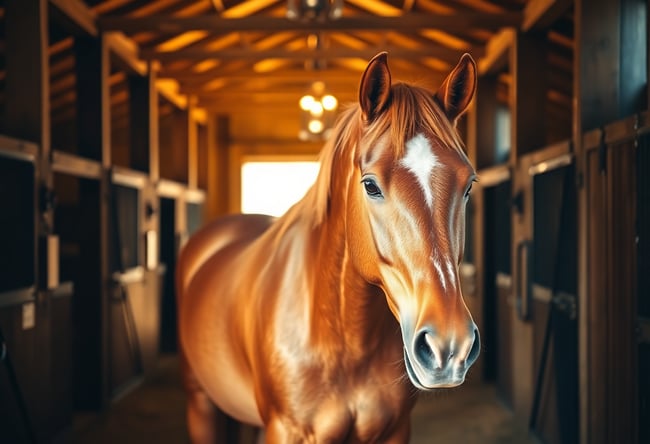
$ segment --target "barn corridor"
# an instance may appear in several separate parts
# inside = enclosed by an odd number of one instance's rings
[[[295,340],[325,325],[323,336],[344,344],[336,357],[348,358],[354,348],[364,351],[361,370],[336,363],[336,383],[350,375],[376,390],[372,370],[388,371],[390,380],[404,376],[401,367],[373,366],[385,351],[401,362],[404,348],[411,370],[438,387],[458,382],[471,365],[464,386],[423,395],[412,415],[412,443],[650,444],[650,0],[0,0],[0,444],[186,444],[185,396],[178,375],[179,318],[185,345],[278,337]],[[255,245],[263,252],[256,261],[235,260],[236,240],[196,278],[184,277],[180,252],[217,244],[196,233],[219,218],[241,212],[280,214],[249,205],[250,195],[266,205],[300,193],[287,172],[264,174],[254,166],[321,162],[315,192]],[[391,339],[393,346],[349,347],[348,336],[358,330],[372,338]],[[225,419],[234,438],[218,444],[250,444],[255,431]],[[401,391],[354,395],[375,407],[391,395],[409,397],[411,385]],[[365,298],[343,299],[351,282],[367,296],[384,291],[379,306]],[[291,353],[262,368],[281,368],[308,355],[291,346]],[[176,298],[179,281],[195,286],[187,292],[230,299]],[[263,243],[277,233],[303,233],[297,242]],[[305,388],[297,405],[324,403]],[[404,329],[391,336],[389,309]],[[310,329],[295,328],[296,312],[308,318]],[[300,303],[300,296],[319,293],[318,304]],[[287,384],[265,383],[259,391],[296,384],[293,376]],[[189,344],[188,324],[204,335]],[[327,309],[347,315],[332,323]],[[261,333],[271,324],[282,335]]]
[[[175,355],[169,354],[162,357],[156,370],[148,380],[115,402],[105,414],[89,414],[77,419],[68,442],[72,444],[139,444],[149,442],[159,444],[188,444],[184,418],[185,397],[178,378],[178,360]],[[513,413],[498,402],[493,385],[471,383],[457,389],[437,393],[421,398],[412,414],[413,427],[411,444],[524,444],[537,442],[514,420]]]

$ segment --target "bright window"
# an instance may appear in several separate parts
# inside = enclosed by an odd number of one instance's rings
[[[243,164],[241,174],[241,209],[243,213],[259,213],[279,216],[283,214],[295,203],[301,199],[315,180],[319,169],[319,163],[314,161],[264,162],[251,161]]]

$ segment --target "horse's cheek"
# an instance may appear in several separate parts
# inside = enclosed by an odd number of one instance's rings
[[[363,212],[360,207],[356,207],[356,211],[353,211],[346,227],[348,231],[347,235],[350,247],[350,253],[352,262],[368,282],[376,283],[380,281],[380,275],[378,265],[377,251],[373,247],[375,243],[372,237],[368,215]]]

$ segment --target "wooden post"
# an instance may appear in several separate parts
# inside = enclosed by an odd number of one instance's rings
[[[210,221],[219,216],[224,215],[228,212],[229,207],[228,196],[229,174],[229,117],[221,115],[209,115],[207,125],[207,135],[208,151],[207,155],[208,163],[208,183],[206,196],[205,217],[206,221]]]
[[[488,74],[481,77],[476,99],[472,110],[469,115],[469,127],[474,129],[469,132],[472,142],[470,145],[475,152],[470,152],[470,158],[478,170],[498,164],[496,157],[496,148],[495,143],[496,131],[495,118],[497,114],[498,103],[497,96],[497,89],[498,81],[497,76]]]
[[[198,125],[193,115],[196,104],[196,97],[190,96],[188,98],[187,115],[187,135],[188,157],[188,164],[187,181],[189,189],[198,189],[198,173],[199,167],[198,160],[199,156],[198,147]]]
[[[75,64],[77,80],[77,107],[79,155],[100,161],[102,165],[102,176],[100,180],[100,197],[99,214],[90,217],[99,223],[95,230],[100,254],[96,262],[83,264],[87,271],[83,273],[85,278],[81,283],[80,293],[84,296],[77,307],[88,327],[85,331],[94,331],[94,335],[89,335],[82,343],[82,349],[76,352],[97,357],[91,361],[97,364],[92,368],[84,369],[84,382],[88,388],[87,407],[98,408],[105,406],[109,399],[109,346],[110,330],[108,320],[111,267],[110,231],[111,227],[111,219],[110,192],[111,188],[110,171],[111,164],[110,137],[110,101],[109,78],[110,68],[109,51],[105,36],[96,37],[83,36],[75,38]],[[96,196],[94,192],[85,193],[82,186],[81,204],[83,208],[85,199],[90,200],[88,208],[94,208]]]
[[[545,139],[543,114],[539,110],[539,106],[545,102],[545,55],[543,51],[542,39],[535,35],[525,35],[517,32],[512,42],[509,55],[509,64],[512,80],[509,96],[511,119],[511,140],[510,163],[513,168],[513,194],[522,205],[512,209],[512,237],[513,291],[515,296],[526,297],[523,292],[532,277],[523,271],[528,268],[525,254],[533,237],[533,221],[530,207],[533,203],[533,194],[532,185],[526,166],[521,161],[522,156],[544,145]],[[515,411],[523,418],[528,420],[533,398],[535,370],[534,365],[534,334],[533,325],[519,315],[518,309],[515,305],[512,317],[512,350],[513,354],[512,371],[513,402]]]
[[[4,125],[2,130],[5,134],[38,144],[38,153],[35,170],[38,187],[34,196],[35,220],[34,265],[36,282],[44,281],[42,274],[48,263],[47,250],[39,249],[37,245],[52,233],[53,211],[41,200],[48,195],[38,190],[52,190],[52,174],[49,162],[51,146],[49,95],[48,23],[48,1],[44,0],[6,1],[4,5],[5,48]],[[53,391],[49,380],[53,363],[58,357],[53,355],[51,349],[51,334],[52,307],[48,292],[40,288],[34,301],[27,302],[35,312],[35,319],[30,331],[24,331],[19,315],[10,315],[17,328],[13,329],[7,324],[5,331],[15,331],[16,335],[9,347],[22,371],[19,380],[31,419],[30,437],[39,442],[50,440]],[[20,307],[15,307],[15,312],[19,313]]]

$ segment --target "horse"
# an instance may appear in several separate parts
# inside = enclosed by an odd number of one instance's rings
[[[181,251],[177,267],[179,340],[183,379],[187,397],[187,425],[191,440],[196,443],[217,441],[216,413],[222,412],[240,422],[263,428],[266,443],[409,442],[410,414],[419,392],[460,385],[480,352],[479,332],[461,295],[459,268],[464,249],[465,207],[476,173],[467,157],[455,124],[476,94],[477,68],[470,54],[464,54],[435,93],[416,85],[392,81],[385,51],[370,60],[360,80],[359,101],[342,112],[321,152],[319,174],[305,196],[278,219],[262,215],[227,215],[198,230]]]

